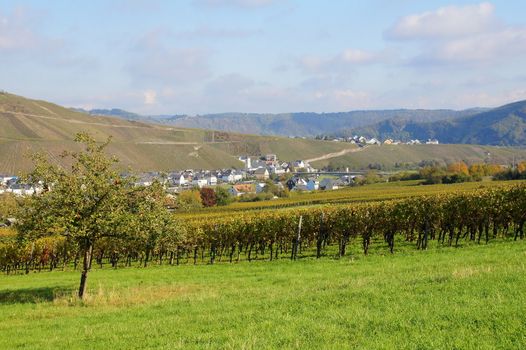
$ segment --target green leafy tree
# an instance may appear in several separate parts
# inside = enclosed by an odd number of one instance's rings
[[[82,298],[85,292],[88,273],[91,268],[94,247],[101,240],[117,240],[128,239],[139,232],[156,231],[157,221],[150,218],[144,220],[136,219],[142,215],[150,215],[147,210],[152,199],[151,190],[143,187],[133,187],[133,178],[121,176],[116,166],[118,159],[108,156],[104,151],[111,139],[99,145],[89,134],[79,133],[74,140],[84,145],[80,152],[64,152],[62,156],[72,167],[66,168],[55,164],[42,155],[34,155],[35,169],[24,179],[30,183],[43,185],[43,193],[30,197],[23,202],[17,215],[18,219],[17,227],[20,241],[34,241],[46,236],[62,236],[75,245],[83,258],[82,268],[78,296]]]
[[[199,190],[195,190],[184,191],[179,195],[177,201],[178,205],[178,209],[185,211],[195,209],[202,208],[202,201],[201,196]]]
[[[14,216],[15,213],[17,209],[18,204],[15,198],[12,194],[3,194],[1,195],[0,196],[0,223],[4,221],[8,218]]]
[[[173,215],[165,207],[166,197],[162,184],[155,180],[151,186],[145,187],[138,191],[130,192],[127,197],[128,212],[122,218],[121,225],[126,233],[125,239],[135,241],[135,246],[140,247],[145,254],[144,259],[144,266],[146,267],[154,250],[158,247],[159,241],[162,239],[174,241],[181,237],[178,227]]]
[[[276,195],[278,194],[279,190],[278,186],[270,179],[269,179],[265,181],[265,187],[263,188],[263,192],[268,193],[270,193]]]
[[[219,186],[218,185],[215,189],[216,200],[218,206],[222,206],[227,205],[231,203],[233,199],[232,197],[226,188]]]

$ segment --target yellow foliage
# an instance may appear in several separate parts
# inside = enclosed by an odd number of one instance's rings
[[[459,174],[469,175],[469,171],[468,167],[463,161],[454,163],[448,165],[447,171],[452,173]]]

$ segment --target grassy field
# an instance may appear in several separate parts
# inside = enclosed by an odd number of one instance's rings
[[[82,303],[75,301],[73,294],[80,275],[76,272],[58,272],[0,277],[0,348],[5,349],[109,349],[359,349],[520,349],[526,347],[526,265],[526,242],[500,242],[487,245],[456,248],[433,248],[425,252],[401,248],[393,255],[384,255],[378,251],[366,257],[356,253],[342,260],[332,259],[241,263],[229,265],[162,267],[94,270],[90,277],[88,299]]]

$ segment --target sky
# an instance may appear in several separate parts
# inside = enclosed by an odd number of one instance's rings
[[[0,89],[27,97],[51,101],[68,107],[97,108],[120,108],[143,114],[197,114],[231,112],[275,113],[298,112],[332,112],[362,109],[494,107],[526,98],[526,0],[491,1],[377,0],[195,0],[163,1],[159,0],[15,1],[0,0]]]

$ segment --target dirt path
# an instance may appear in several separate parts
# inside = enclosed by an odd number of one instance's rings
[[[368,147],[365,146],[363,147],[358,147],[349,149],[345,149],[341,151],[326,154],[319,157],[314,158],[310,159],[307,159],[306,162],[310,163],[323,160],[334,158],[345,155],[345,154],[357,152],[361,151]]]
[[[140,144],[157,145],[197,145],[200,143],[198,142],[185,142],[167,141],[138,141],[140,142],[136,142],[136,144]]]

